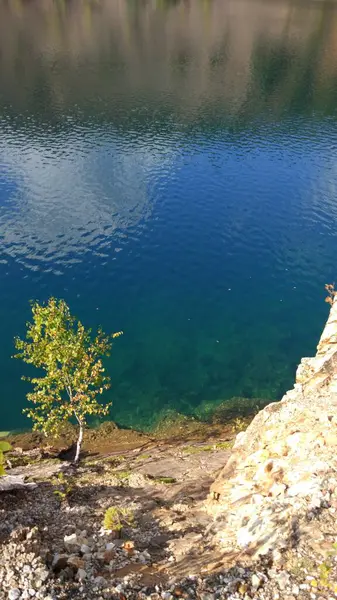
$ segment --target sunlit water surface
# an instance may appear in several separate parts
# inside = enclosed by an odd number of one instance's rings
[[[112,418],[127,426],[150,427],[169,408],[188,414],[199,414],[209,405],[234,397],[277,399],[291,386],[300,356],[313,354],[328,309],[324,302],[324,284],[336,279],[337,245],[337,47],[336,43],[337,11],[332,4],[227,0],[142,1],[112,0],[62,2],[49,0],[25,2],[0,3],[0,309],[1,327],[0,366],[1,430],[28,425],[21,413],[28,385],[19,380],[25,366],[11,359],[14,335],[24,335],[30,299],[46,300],[50,295],[65,298],[77,316],[88,326],[102,325],[107,332],[123,330],[125,335],[117,340],[107,366],[113,382],[106,399],[113,400]]]

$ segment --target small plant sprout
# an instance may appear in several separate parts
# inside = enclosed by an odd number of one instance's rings
[[[4,453],[10,450],[11,450],[11,446],[8,442],[4,441],[0,441],[0,476],[6,475],[5,466],[4,466],[6,462],[5,458]]]
[[[108,531],[119,532],[126,526],[130,527],[134,526],[134,515],[131,509],[127,508],[119,507],[111,507],[106,510],[104,517],[103,524],[104,529]]]
[[[120,336],[122,332],[115,333],[111,336],[106,336],[100,328],[94,338],[90,329],[85,329],[81,322],[75,319],[65,301],[50,298],[46,304],[40,305],[37,301],[32,304],[32,323],[27,324],[26,340],[15,338],[15,346],[18,352],[15,357],[40,369],[37,377],[23,377],[33,385],[33,391],[27,394],[27,398],[34,406],[23,411],[33,420],[33,428],[54,436],[68,419],[75,419],[79,426],[79,431],[74,462],[78,464],[87,416],[107,416],[111,404],[101,405],[97,397],[110,387],[110,379],[105,373],[101,357],[109,356],[112,339]]]

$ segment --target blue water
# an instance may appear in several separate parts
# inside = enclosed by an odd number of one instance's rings
[[[29,425],[22,413],[28,384],[19,381],[25,365],[12,359],[14,335],[24,335],[30,299],[46,300],[50,295],[65,298],[74,313],[88,326],[102,325],[107,332],[123,330],[125,335],[117,340],[107,366],[113,385],[106,398],[114,402],[110,417],[125,426],[151,427],[169,408],[187,414],[201,414],[206,407],[234,397],[279,399],[292,384],[300,357],[313,354],[329,308],[324,303],[324,284],[336,280],[337,233],[337,119],[337,65],[333,34],[337,13],[332,5],[221,1],[201,2],[116,3],[110,0],[94,5],[70,4],[64,11],[60,2],[21,4],[19,13],[9,6],[0,7],[0,303],[1,333],[0,358],[1,430]]]

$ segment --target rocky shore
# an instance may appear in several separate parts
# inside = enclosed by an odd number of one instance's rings
[[[219,421],[206,425],[182,421],[177,433],[155,438],[139,434],[132,435],[112,429],[109,435],[120,441],[96,455],[89,447],[78,469],[74,469],[57,448],[46,447],[20,436],[14,440],[14,449],[9,458],[12,463],[11,476],[21,476],[30,486],[0,493],[0,600],[39,600],[98,599],[173,600],[178,598],[206,600],[249,600],[253,598],[264,600],[317,600],[337,598],[337,304],[335,300],[314,358],[304,358],[298,369],[294,386],[279,403],[270,404],[258,413],[245,431],[246,422],[241,420],[225,424]],[[107,529],[106,510],[120,516],[120,527]]]

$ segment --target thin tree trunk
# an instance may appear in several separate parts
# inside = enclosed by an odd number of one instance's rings
[[[78,415],[75,415],[77,420],[79,424],[79,434],[76,447],[76,453],[74,461],[75,464],[78,464],[80,455],[81,447],[83,439],[84,424],[83,423],[77,416]]]

